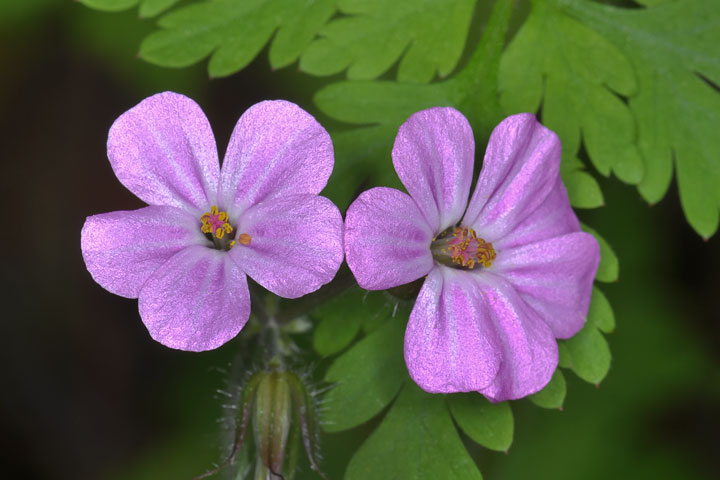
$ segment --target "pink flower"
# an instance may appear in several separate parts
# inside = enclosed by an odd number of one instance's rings
[[[313,117],[294,104],[284,101],[266,101],[253,106],[237,121],[221,169],[214,137],[205,115],[197,104],[183,95],[167,92],[149,97],[119,117],[110,129],[107,152],[114,172],[122,184],[150,206],[138,210],[113,212],[88,217],[82,231],[81,246],[85,263],[93,278],[108,291],[129,298],[138,298],[140,315],[154,340],[170,347],[194,352],[216,348],[234,337],[249,319],[250,302],[246,275],[281,297],[296,298],[313,291],[332,280],[343,260],[341,215],[333,203],[317,194],[324,188],[333,168],[333,150],[330,136]]]
[[[474,138],[467,120],[453,108],[434,108],[415,113],[400,128],[392,153],[394,167],[410,195],[391,188],[374,188],[361,194],[349,208],[346,217],[345,245],[347,262],[361,287],[372,290],[386,289],[426,277],[410,317],[405,336],[405,359],[411,376],[422,389],[435,393],[478,391],[494,402],[519,398],[540,390],[548,383],[558,363],[557,338],[569,338],[582,328],[589,307],[592,285],[600,258],[598,242],[590,235],[582,232],[559,175],[561,148],[558,136],[538,123],[532,114],[518,114],[505,119],[492,133],[476,188],[468,203],[474,160]]]

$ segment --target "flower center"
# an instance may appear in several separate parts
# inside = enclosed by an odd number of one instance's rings
[[[204,213],[200,219],[202,224],[201,231],[206,234],[207,238],[213,241],[215,248],[225,250],[230,250],[236,242],[236,241],[244,245],[249,245],[252,237],[248,234],[240,234],[236,240],[232,238],[233,228],[229,222],[229,217],[227,212],[219,211],[217,206],[213,205],[209,212]]]
[[[492,243],[487,242],[483,239],[478,237],[473,229],[461,226],[449,229],[444,232],[434,239],[431,245],[431,251],[435,260],[442,264],[456,268],[471,270],[479,263],[486,268],[490,267],[493,261],[496,257],[496,252],[493,247]]]

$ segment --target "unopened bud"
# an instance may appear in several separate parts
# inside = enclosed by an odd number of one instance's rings
[[[272,361],[267,369],[253,374],[244,387],[240,397],[233,450],[229,458],[217,468],[195,478],[197,480],[211,476],[230,465],[234,464],[241,449],[251,422],[255,456],[255,480],[279,480],[293,478],[298,451],[301,443],[305,450],[311,467],[324,479],[328,478],[320,470],[317,461],[318,453],[317,438],[318,430],[313,401],[300,377],[294,373],[281,368],[277,362]]]
[[[260,373],[261,377],[257,386],[253,408],[253,431],[258,459],[270,472],[274,476],[281,478],[287,441],[292,419],[292,400],[286,372],[271,371]]]

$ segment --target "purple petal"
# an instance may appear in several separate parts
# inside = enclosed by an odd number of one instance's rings
[[[580,231],[580,224],[569,202],[566,190],[559,176],[554,187],[540,206],[504,237],[494,242],[495,248],[498,252],[520,246],[538,242],[570,233]]]
[[[556,184],[558,178],[561,153],[561,145],[557,135],[537,122],[533,114],[519,114],[508,117],[495,128],[491,135],[484,159],[483,167],[463,221],[464,224],[474,228],[483,239],[493,242],[505,236],[541,205]]]
[[[345,248],[346,260],[358,283],[362,288],[370,290],[382,290],[411,282],[427,274],[433,268],[433,261],[430,249],[433,233],[413,199],[403,192],[391,188],[379,187],[363,192],[347,209],[345,228]]]
[[[550,380],[557,366],[558,360],[558,347],[551,331],[533,309],[529,307],[513,288],[499,277],[488,274],[474,276],[489,307],[500,343],[498,345],[501,357],[500,367],[496,377],[489,386],[478,391],[494,402],[521,398],[541,390]]]
[[[206,210],[215,200],[219,175],[219,165],[216,145],[212,131],[205,115],[195,102],[180,94],[165,92],[147,98],[119,117],[111,127],[107,145],[110,162],[120,182],[141,199],[151,205],[165,205],[184,208],[196,213]]]
[[[475,282],[472,274],[437,266],[429,274],[421,290],[410,317],[405,336],[405,359],[411,377],[424,390],[433,393],[445,393],[475,391],[487,387],[494,379],[502,362],[501,340],[496,333],[494,312]]]
[[[221,196],[223,204],[232,217],[236,217],[249,206],[288,194],[318,194],[325,186],[332,171],[334,162],[332,142],[328,133],[313,117],[295,104],[285,101],[264,101],[253,106],[242,115],[233,132],[223,164],[221,176]]]
[[[326,198],[310,194],[303,194],[283,197],[258,204],[248,209],[241,217],[238,226],[238,233],[251,235],[250,245],[236,244],[230,251],[231,258],[254,280],[275,294],[286,298],[296,298],[316,290],[333,279],[343,260],[343,224],[340,212],[332,202]]]
[[[190,351],[202,351],[217,348],[236,336],[249,318],[250,302],[246,276],[229,257],[226,252],[203,246],[192,246],[177,253],[152,275],[140,292],[139,309],[142,320],[155,340],[171,348]]]
[[[115,294],[130,298],[137,298],[142,287],[150,276],[173,255],[185,247],[206,241],[199,229],[199,220],[184,210],[172,207],[150,206],[134,211],[120,211],[91,216],[87,218],[81,233],[81,247],[86,266],[95,281],[107,290]]]
[[[415,113],[400,127],[392,152],[393,162],[396,172],[409,193],[415,201],[434,233],[439,233],[458,222],[466,207],[472,176],[474,157],[474,142],[472,130],[466,118],[457,110],[447,107],[437,107]]]
[[[590,301],[593,282],[600,259],[599,246],[593,235],[582,232],[578,232],[499,252],[496,261],[491,268],[492,272],[508,280],[529,305],[533,307],[544,321],[551,329],[555,338],[569,338],[581,329],[585,321]]]

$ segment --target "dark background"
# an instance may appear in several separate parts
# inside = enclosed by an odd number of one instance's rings
[[[115,178],[105,154],[107,131],[115,118],[147,96],[168,89],[194,97],[208,116],[222,153],[238,117],[249,105],[268,98],[289,98],[314,114],[310,93],[327,80],[300,75],[291,68],[271,73],[264,53],[247,69],[227,79],[208,80],[203,65],[181,70],[162,70],[134,58],[140,40],[152,27],[152,21],[138,21],[136,11],[105,15],[74,3],[45,0],[0,0],[0,130],[2,137],[0,184],[5,229],[2,238],[2,307],[0,359],[3,374],[0,395],[0,476],[16,479],[188,479],[217,460],[223,436],[220,430],[222,373],[232,358],[234,341],[214,352],[195,354],[170,350],[151,340],[137,314],[137,302],[110,295],[92,281],[80,255],[80,231],[86,215],[143,206]],[[613,357],[612,369],[598,390],[568,373],[568,394],[563,412],[539,409],[526,401],[514,402],[516,440],[508,455],[475,449],[484,476],[491,479],[719,478],[720,384],[720,239],[703,242],[684,221],[675,189],[659,204],[648,208],[633,187],[602,178],[607,207],[580,215],[609,240],[621,260],[620,283],[602,286],[615,308],[618,330],[608,337]],[[341,478],[343,464],[361,439],[362,429],[326,438],[326,465],[333,478]]]

